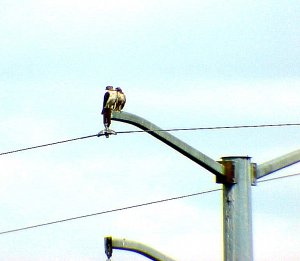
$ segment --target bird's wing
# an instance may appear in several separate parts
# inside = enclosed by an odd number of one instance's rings
[[[120,92],[117,92],[117,101],[118,107],[122,101],[122,96]]]
[[[122,110],[124,107],[126,102],[126,98],[125,94],[122,93],[121,98],[120,110]]]
[[[103,105],[103,107],[104,109],[110,96],[110,93],[108,92],[106,92],[104,96]]]

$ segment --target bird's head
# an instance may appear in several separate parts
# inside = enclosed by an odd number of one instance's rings
[[[119,92],[122,92],[122,89],[119,87],[118,86],[115,90]]]
[[[113,86],[106,86],[106,90],[113,90]]]

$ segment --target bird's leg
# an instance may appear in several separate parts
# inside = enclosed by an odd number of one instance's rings
[[[105,123],[104,125],[105,127],[104,134],[106,138],[109,138],[109,130],[110,132],[109,128],[108,123]]]

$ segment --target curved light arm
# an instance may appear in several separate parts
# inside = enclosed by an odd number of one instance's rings
[[[163,131],[157,126],[150,122],[145,119],[133,114],[124,112],[112,112],[112,120],[118,121],[130,124],[148,132],[148,133],[171,147],[187,157],[203,167],[214,174],[224,176],[224,169],[222,165],[199,151],[172,135],[165,131]]]
[[[164,254],[163,254],[156,250],[142,243],[122,238],[105,237],[104,239],[105,249],[105,253],[109,259],[112,255],[112,250],[114,249],[131,251],[142,255],[152,260],[157,261],[175,261],[175,259],[173,259]]]

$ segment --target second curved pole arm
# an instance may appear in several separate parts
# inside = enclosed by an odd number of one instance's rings
[[[146,257],[154,261],[174,261],[176,260],[172,258],[147,245],[144,244],[136,241],[130,240],[124,238],[108,237],[104,237],[105,252],[109,259],[112,255],[113,249],[130,251],[133,252],[137,253]]]
[[[300,150],[296,150],[296,151],[291,152],[269,161],[261,164],[257,166],[257,177],[258,179],[277,171],[289,166],[297,163],[300,162]]]
[[[127,123],[135,126],[143,130],[148,132],[148,133],[166,144],[179,152],[217,176],[224,176],[224,167],[219,163],[204,154],[172,135],[150,122],[145,119],[133,114],[125,112],[112,112],[112,120]]]

